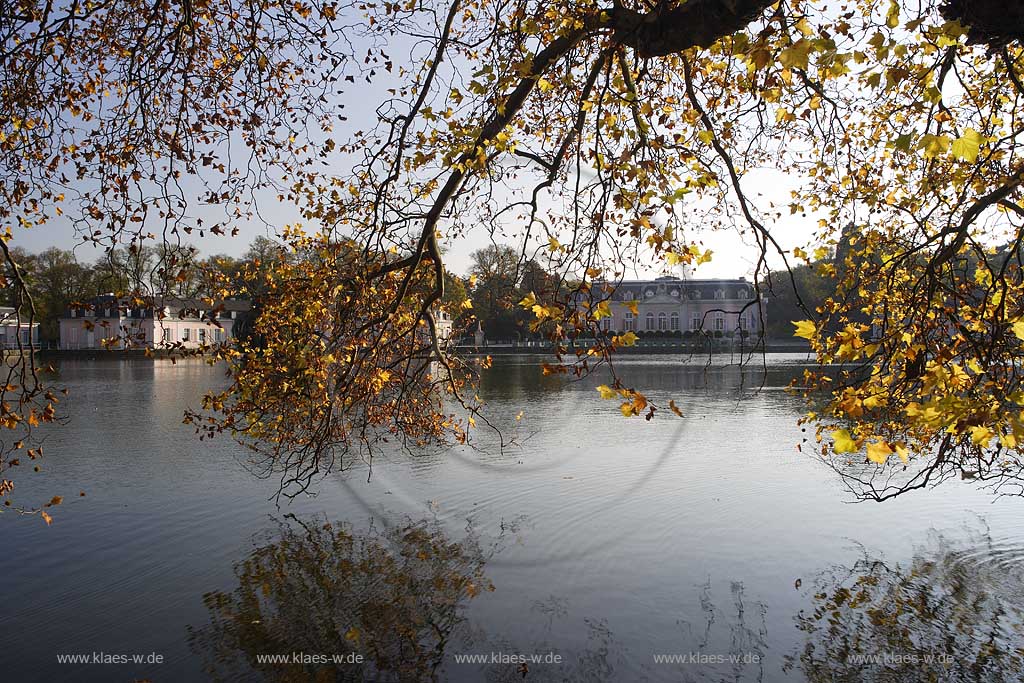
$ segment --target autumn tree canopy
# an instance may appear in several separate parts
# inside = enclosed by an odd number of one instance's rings
[[[461,395],[434,323],[447,279],[442,246],[477,230],[518,236],[524,256],[543,244],[563,297],[554,303],[524,297],[524,306],[559,345],[552,371],[588,372],[604,365],[631,336],[598,336],[591,349],[568,352],[567,340],[594,337],[611,293],[605,287],[639,259],[652,266],[685,264],[710,256],[700,243],[704,230],[738,230],[758,249],[753,282],[772,288],[770,261],[787,269],[814,261],[837,283],[826,303],[795,321],[830,372],[809,372],[805,381],[822,452],[845,476],[858,496],[881,499],[955,476],[986,477],[1003,486],[1019,481],[1024,398],[1018,374],[1024,336],[1021,242],[1022,21],[1020,9],[993,2],[693,0],[648,2],[424,1],[371,3],[211,0],[68,2],[13,1],[2,8],[0,150],[6,242],[18,231],[70,219],[84,238],[108,243],[232,231],[260,217],[267,202],[294,206],[306,229],[287,232],[305,254],[277,277],[277,291],[291,292],[286,277],[324,294],[321,311],[298,306],[282,324],[308,331],[336,353],[308,400],[267,405],[267,422],[299,423],[328,414],[359,416],[339,427],[348,442],[362,440],[370,407],[354,409],[379,369],[404,357],[415,387],[428,374],[415,364],[440,361],[450,397]],[[202,428],[234,430],[251,405],[260,377],[308,376],[307,357],[291,351],[278,358],[271,343],[262,361],[232,366],[238,391],[212,399]],[[20,429],[40,394],[25,373],[11,378],[4,399],[4,423]],[[765,168],[784,174],[794,187],[788,206],[771,206],[749,190],[748,174]],[[784,213],[820,218],[813,243],[789,251],[774,227]],[[628,414],[652,416],[660,407],[613,377],[608,386]],[[346,126],[344,106],[378,96],[370,121]],[[433,413],[438,433],[464,429],[446,406]],[[309,444],[282,431],[274,447],[300,456]],[[401,402],[378,428],[402,432]],[[348,308],[375,285],[379,286],[362,314]],[[408,353],[424,333],[430,340],[427,355]],[[338,277],[335,257],[341,248],[350,260]],[[356,315],[359,323],[324,325],[341,315]],[[25,294],[15,269],[6,286]],[[372,338],[395,341],[391,347],[366,345]],[[366,288],[353,297],[345,282]],[[407,380],[397,373],[396,396]]]

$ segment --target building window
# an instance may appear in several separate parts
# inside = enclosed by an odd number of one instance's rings
[[[168,328],[163,328],[162,333],[162,337],[164,342],[169,343],[171,342],[171,330]]]
[[[70,317],[72,318],[76,318],[78,312],[76,308],[72,308],[70,311]]]
[[[738,292],[738,298],[741,299],[746,299],[749,297],[749,293],[747,289],[740,289]]]
[[[714,322],[714,328],[716,331],[720,331],[724,330],[725,324],[724,315],[721,313],[717,313]]]
[[[182,340],[185,341],[189,341],[190,339],[190,329],[188,328],[184,328],[182,332]]]
[[[630,310],[625,314],[624,325],[624,331],[634,331],[635,327],[635,323],[633,314]]]
[[[658,313],[658,330],[668,330],[667,323],[667,316],[664,312]]]
[[[739,323],[740,321],[740,326],[743,330],[747,329],[747,319],[743,317],[741,317]]]
[[[653,331],[655,328],[654,324],[655,318],[653,312],[648,312],[646,315],[646,331]]]
[[[670,329],[677,332],[680,328],[680,324],[679,315],[677,312],[673,312],[670,317]]]
[[[201,344],[205,344],[207,336],[206,334],[206,330],[202,328],[198,330],[198,340]]]
[[[725,299],[725,291],[720,289],[716,290],[714,295],[715,299]]]
[[[694,314],[691,320],[691,325],[690,329],[695,331],[701,329],[702,325],[702,317],[698,314]]]

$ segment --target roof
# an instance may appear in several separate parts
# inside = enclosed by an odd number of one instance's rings
[[[7,306],[0,306],[0,325],[17,325],[18,323],[17,312],[15,308]],[[26,316],[23,316],[19,324],[26,327],[30,325]],[[32,327],[39,324],[38,320],[31,322]]]
[[[212,309],[219,309],[224,312],[245,312],[252,309],[251,301],[243,299],[228,299],[212,304],[200,298],[184,298],[168,296],[143,297],[144,305],[140,307],[135,297],[118,297],[112,294],[96,296],[90,300],[69,306],[61,316],[65,318],[71,318],[71,308],[78,309],[84,308],[98,312],[96,317],[119,317],[127,309],[144,311],[143,317],[152,317],[155,308],[167,308],[169,315],[178,315],[183,311],[208,311]]]
[[[691,299],[715,299],[714,292],[721,290],[725,292],[726,298],[740,298],[740,293],[745,292],[744,298],[751,296],[752,284],[743,278],[682,279],[674,276],[663,276],[654,279],[642,280],[624,280],[617,282],[598,281],[593,284],[595,295],[606,287],[613,289],[612,300],[646,299],[658,295]]]

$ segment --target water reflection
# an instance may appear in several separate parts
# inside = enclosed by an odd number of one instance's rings
[[[995,542],[987,532],[976,537],[970,545],[952,545],[938,534],[905,565],[893,564],[867,554],[851,568],[837,568],[818,579],[811,609],[798,615],[797,626],[808,635],[805,646],[787,665],[810,681],[849,682],[983,681],[987,682],[1020,681],[1024,675],[1023,603],[1021,597],[1024,575],[1024,548]]]
[[[892,564],[865,551],[852,566],[836,566],[806,582],[804,606],[794,620],[805,641],[784,658],[770,645],[769,624],[783,631],[787,613],[769,614],[767,595],[749,597],[742,582],[708,581],[691,589],[696,608],[682,612],[668,641],[662,640],[656,652],[691,656],[695,661],[658,661],[654,651],[640,651],[635,638],[617,639],[614,628],[637,626],[608,615],[580,618],[567,598],[555,595],[532,601],[528,623],[470,621],[488,613],[468,610],[474,598],[495,589],[484,567],[518,528],[503,527],[498,537],[485,542],[470,524],[457,541],[435,518],[356,531],[350,524],[289,518],[273,537],[235,565],[236,588],[204,595],[210,623],[189,630],[189,643],[212,681],[331,681],[590,681],[649,680],[696,681],[925,682],[1018,682],[1024,674],[1024,548],[993,540],[987,532],[975,533],[968,543],[954,544],[935,533],[907,564]],[[458,657],[491,653],[557,655],[556,662],[492,661],[465,662]],[[318,661],[314,655],[341,659]],[[268,663],[267,655],[285,658]]]
[[[784,362],[775,357],[769,362],[759,356],[746,358],[741,365],[738,358],[731,359],[727,356],[699,357],[628,356],[616,360],[615,370],[625,384],[641,388],[646,392],[669,391],[700,392],[742,392],[768,387],[784,387],[792,380],[802,377],[804,365],[802,356]],[[607,368],[599,368],[591,375],[579,380],[571,377],[556,375],[544,375],[538,359],[529,357],[499,357],[493,358],[493,365],[480,376],[480,392],[483,397],[490,400],[504,400],[527,399],[569,386],[578,386],[592,392],[593,386],[609,381]]]
[[[448,643],[463,622],[467,603],[482,592],[494,590],[483,570],[489,553],[470,528],[463,540],[453,541],[434,520],[411,522],[383,529],[372,526],[357,533],[349,524],[289,519],[275,541],[259,546],[234,568],[238,586],[231,592],[214,591],[203,596],[211,622],[202,628],[189,628],[189,646],[203,659],[205,672],[216,681],[250,681],[257,672],[268,681],[435,681]],[[285,657],[269,664],[266,655]]]

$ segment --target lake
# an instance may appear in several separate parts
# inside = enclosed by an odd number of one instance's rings
[[[816,459],[798,422],[804,406],[782,388],[801,371],[802,355],[773,354],[741,370],[719,357],[688,362],[667,356],[626,356],[617,362],[624,378],[659,402],[673,398],[685,415],[627,420],[593,388],[607,377],[574,382],[542,376],[538,357],[498,357],[480,389],[507,446],[486,428],[477,431],[470,446],[412,452],[395,448],[318,481],[315,495],[275,502],[276,481],[250,472],[246,451],[226,438],[199,442],[181,415],[207,389],[224,383],[223,371],[200,362],[68,361],[59,366],[69,424],[47,432],[42,474],[18,477],[19,501],[66,497],[48,528],[39,519],[0,514],[0,576],[5,577],[3,678],[10,681],[397,680],[510,681],[722,681],[1020,680],[1020,611],[1024,606],[1024,500],[994,495],[960,480],[880,504],[854,503],[836,473]]]

